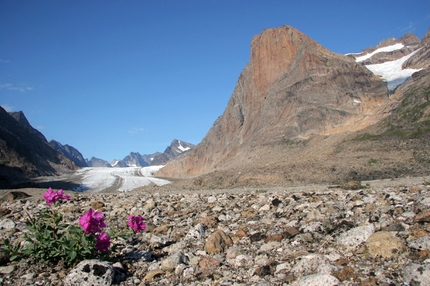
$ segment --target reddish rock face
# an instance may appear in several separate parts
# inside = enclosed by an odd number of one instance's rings
[[[355,62],[352,58],[334,53],[326,49],[299,31],[291,27],[284,27],[264,30],[261,34],[254,37],[251,44],[251,59],[239,77],[236,87],[223,114],[214,124],[202,142],[183,159],[169,163],[157,173],[157,176],[173,177],[184,177],[213,171],[215,167],[224,168],[247,155],[249,148],[265,145],[287,139],[304,138],[318,134],[331,134],[351,130],[358,130],[374,122],[371,118],[378,105],[387,99],[387,85],[363,66]]]

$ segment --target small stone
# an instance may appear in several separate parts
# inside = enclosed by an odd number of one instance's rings
[[[419,222],[417,223],[424,222],[430,222],[430,209],[425,209],[420,213],[415,216],[414,221],[415,222]]]
[[[340,281],[335,277],[331,275],[327,274],[313,274],[304,277],[298,280],[291,284],[293,286],[332,286],[339,285]]]
[[[266,244],[268,242],[276,241],[274,242],[279,242],[283,239],[283,235],[281,234],[276,234],[268,236],[265,240]]]
[[[0,208],[0,217],[3,217],[11,213],[11,210],[1,207]]]
[[[95,210],[101,210],[104,206],[105,208],[105,204],[103,202],[97,201],[98,202],[94,202],[90,203],[91,208],[93,208]]]
[[[403,271],[404,275],[404,280],[407,285],[430,285],[430,264],[424,264],[424,265],[412,263],[406,266]]]
[[[408,190],[410,192],[419,192],[421,190],[418,186],[414,185],[415,186],[411,186]]]
[[[419,238],[423,237],[428,235],[428,234],[425,230],[420,227],[416,225],[414,226],[412,226],[409,230],[409,237],[410,239]]]
[[[9,265],[7,266],[1,266],[0,269],[0,274],[8,274],[12,273],[15,269],[15,266],[13,265]]]
[[[247,237],[247,234],[245,230],[243,229],[239,229],[236,233],[235,235],[240,238],[245,237]]]
[[[413,239],[408,242],[408,246],[411,248],[419,250],[430,250],[430,236],[426,236],[415,239]]]
[[[290,239],[299,234],[301,232],[295,227],[286,227],[283,233],[283,236],[288,239]]]
[[[221,262],[216,259],[215,259],[211,257],[203,257],[198,263],[200,267],[207,270],[210,269],[216,268],[220,266],[221,264]]]
[[[165,259],[161,262],[161,269],[164,270],[168,271],[172,271],[180,264],[188,264],[189,260],[187,256],[185,256],[182,252],[178,252],[174,254],[173,254]]]
[[[156,269],[148,272],[147,273],[143,279],[142,283],[147,283],[151,282],[154,278],[160,276],[164,274],[164,271],[160,269]]]
[[[204,248],[207,253],[210,254],[218,253],[222,252],[228,247],[232,245],[233,243],[232,239],[222,230],[218,230],[209,237],[206,243]]]
[[[343,267],[341,271],[334,272],[333,275],[334,276],[342,282],[346,280],[348,281],[352,281],[356,280],[356,275],[354,270],[352,267],[346,266],[347,267]]]
[[[168,232],[169,228],[169,226],[167,225],[160,225],[162,226],[155,227],[152,231],[152,233],[164,233]]]
[[[0,199],[0,201],[10,201],[14,200],[23,199],[30,197],[27,193],[19,191],[13,191],[9,192]]]
[[[5,219],[0,221],[0,229],[9,229],[7,230],[13,229],[17,226],[16,225],[14,221],[10,219]]]
[[[371,257],[375,257],[390,258],[399,255],[405,251],[405,246],[403,242],[400,238],[396,237],[393,232],[381,231],[377,232],[370,236],[366,243],[368,253]]]
[[[357,248],[360,244],[364,242],[374,233],[375,229],[374,225],[372,224],[365,226],[361,226],[353,228],[339,235],[337,239],[337,243],[346,247],[347,248],[353,249]]]
[[[208,216],[204,218],[203,218],[201,222],[206,228],[215,228],[218,224],[218,219],[214,216]]]
[[[114,275],[114,269],[112,265],[104,261],[96,260],[85,260],[81,262],[75,267],[71,270],[64,280],[64,285],[67,286],[78,285],[85,286],[110,285],[113,283]]]

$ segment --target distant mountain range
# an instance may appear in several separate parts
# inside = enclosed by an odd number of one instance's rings
[[[84,159],[83,155],[75,148],[69,145],[53,140],[48,142],[45,136],[31,125],[22,111],[8,113],[0,106],[0,188],[12,188],[33,185],[31,179],[36,177],[43,176],[58,175],[73,171],[83,167],[118,167],[162,165],[173,159],[185,154],[187,151],[192,149],[195,145],[179,140],[173,140],[163,153],[159,152],[148,155],[142,155],[137,152],[132,152],[122,160],[116,160],[112,163],[92,157],[90,160]]]
[[[87,165],[90,167],[140,167],[162,165],[164,165],[168,162],[181,156],[182,156],[195,147],[195,145],[187,142],[175,139],[171,143],[165,150],[163,153],[158,152],[151,154],[145,154],[143,155],[138,152],[132,152],[123,159],[121,160],[115,160],[109,163],[109,162],[102,159],[97,158],[93,157],[89,160],[86,160]]]

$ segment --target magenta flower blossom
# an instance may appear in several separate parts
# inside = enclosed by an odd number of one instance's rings
[[[101,232],[102,228],[106,227],[104,220],[103,214],[100,212],[95,212],[91,207],[90,210],[81,217],[79,221],[80,226],[84,229],[84,233],[87,234],[94,234],[99,233]]]
[[[45,199],[48,206],[49,206],[57,201],[70,200],[70,196],[66,195],[63,195],[63,191],[62,189],[58,190],[58,192],[53,191],[52,188],[49,188],[43,195],[43,196]]]
[[[97,242],[95,248],[97,251],[104,252],[108,252],[110,245],[110,237],[105,233],[107,232],[104,232],[100,235],[95,235]]]
[[[145,230],[146,226],[144,219],[142,216],[128,216],[129,220],[127,224],[130,227],[136,232],[139,232]]]

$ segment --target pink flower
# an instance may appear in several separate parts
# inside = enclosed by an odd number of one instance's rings
[[[104,232],[100,235],[95,235],[97,242],[95,248],[98,251],[104,252],[108,252],[110,245],[110,237],[105,233],[107,232]]]
[[[52,188],[49,188],[43,195],[43,196],[45,199],[48,206],[49,206],[57,201],[64,200],[70,200],[70,196],[66,195],[63,195],[63,191],[62,189],[58,190],[58,192],[53,191]]]
[[[102,213],[100,212],[95,212],[91,207],[90,210],[81,217],[79,221],[80,226],[84,229],[84,233],[87,234],[95,234],[101,232],[102,227],[103,228],[107,226],[104,222],[104,218]]]
[[[142,216],[128,216],[129,220],[127,224],[130,227],[136,232],[139,232],[145,230],[146,226],[146,225]]]

